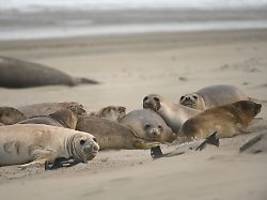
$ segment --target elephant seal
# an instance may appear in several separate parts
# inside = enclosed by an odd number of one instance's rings
[[[148,149],[155,146],[159,146],[159,142],[155,142],[154,140],[149,140],[141,136],[133,130],[123,125],[113,121],[92,116],[88,115],[80,116],[77,124],[76,129],[82,131],[92,133],[96,138],[101,150],[115,149]]]
[[[19,122],[19,124],[44,124],[48,125],[59,126],[72,129],[76,129],[76,127],[78,119],[78,113],[76,113],[68,109],[64,109],[57,111],[54,113],[50,114],[47,116],[44,115],[40,116],[36,116]]]
[[[94,138],[91,134],[65,128],[52,126],[35,124],[16,124],[14,125],[0,127],[0,166],[13,165],[22,165],[19,167],[40,166],[45,166],[50,163],[52,163],[58,158],[63,158],[67,159],[72,158],[76,161],[83,162],[85,163],[95,157],[99,149],[99,147]]]
[[[118,121],[126,115],[126,108],[122,106],[108,106],[101,109],[97,112],[93,112],[89,114],[92,116],[94,116],[113,121]]]
[[[47,66],[36,63],[29,62],[17,59],[5,57],[0,56],[0,86],[8,88],[24,88],[41,86],[50,85],[60,85],[75,86],[81,84],[98,84],[99,82],[85,78],[74,78],[67,74],[56,69],[51,68]]]
[[[7,125],[15,124],[16,123],[25,119],[26,119],[25,115],[23,113],[16,109],[11,107],[0,107],[0,123]]]
[[[184,135],[189,139],[194,138],[205,138],[212,132],[217,131],[220,138],[232,137],[236,135],[249,132],[245,130],[249,125],[254,118],[261,110],[261,104],[258,104],[251,101],[239,101],[235,103],[217,107],[209,109],[186,121],[182,127],[181,132]]]
[[[16,108],[19,110],[28,118],[29,118],[42,115],[48,115],[56,112],[63,109],[69,109],[78,114],[79,115],[85,113],[86,111],[84,108],[84,106],[76,102],[62,102],[56,103],[50,102],[52,103],[44,103],[28,105]]]
[[[175,104],[159,95],[153,94],[152,94],[145,96],[143,99],[143,108],[148,109],[150,109],[156,112],[164,119],[166,123],[175,133],[179,133],[180,129],[185,121],[194,116],[201,112],[200,111],[181,105]]]
[[[143,138],[144,138],[148,140],[152,140],[157,141],[161,143],[171,142],[175,140],[178,136],[169,128],[165,122],[157,113],[152,110],[148,109],[143,109],[141,110],[135,110],[130,112],[124,117],[120,120],[120,123],[124,125],[129,127],[137,133]]]
[[[181,96],[179,101],[181,105],[200,110],[205,110],[210,108],[224,105],[232,103],[243,100],[250,100],[250,98],[239,89],[237,87],[230,85],[215,85],[211,86],[205,87],[193,93]]]

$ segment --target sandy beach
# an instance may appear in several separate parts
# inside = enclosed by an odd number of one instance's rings
[[[75,76],[82,76],[99,80],[102,84],[93,86],[84,85],[76,87],[53,86],[27,89],[6,89],[0,88],[0,105],[5,106],[19,106],[36,103],[62,101],[77,101],[93,111],[108,105],[119,105],[126,106],[128,111],[141,108],[142,98],[147,94],[156,93],[164,96],[176,102],[182,94],[194,91],[206,86],[214,84],[232,84],[240,88],[251,97],[263,100],[267,98],[267,59],[266,55],[267,47],[267,29],[249,29],[251,30],[219,31],[203,31],[176,33],[154,33],[134,35],[91,37],[80,37],[53,39],[23,40],[13,41],[0,41],[0,55],[14,57],[44,64],[61,70]],[[220,148],[210,147],[201,152],[190,152],[180,156],[152,160],[149,150],[128,150],[100,152],[97,157],[87,164],[80,164],[71,168],[66,168],[50,171],[20,171],[14,167],[0,167],[0,197],[4,199],[31,199],[35,198],[42,199],[54,198],[69,199],[161,199],[211,199],[215,200],[224,199],[267,199],[266,187],[267,181],[267,176],[265,172],[267,165],[266,153],[255,154],[238,154],[238,148],[256,133],[249,134],[222,140]],[[258,116],[267,119],[266,103]],[[164,151],[169,151],[176,146],[163,146]]]

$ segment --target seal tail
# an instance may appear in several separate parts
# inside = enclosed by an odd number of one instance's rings
[[[220,141],[219,143],[219,138],[216,130],[215,132],[214,132],[205,139],[195,150],[198,151],[199,149],[199,151],[203,150],[206,146],[208,144],[213,145],[219,147]]]

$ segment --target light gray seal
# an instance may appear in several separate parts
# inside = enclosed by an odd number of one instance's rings
[[[81,84],[98,84],[99,82],[85,78],[74,78],[67,74],[56,69],[51,68],[47,66],[36,63],[29,62],[13,58],[4,57],[0,56],[0,87],[13,88],[24,88],[41,86],[50,85],[58,85],[75,86]]]
[[[2,126],[0,128],[0,166],[13,165],[21,165],[20,167],[25,167],[38,166],[44,167],[50,163],[52,163],[58,158],[63,158],[68,159],[72,158],[76,161],[83,162],[85,163],[95,157],[99,149],[99,147],[95,140],[95,137],[91,134],[65,128],[52,126],[35,124],[14,124],[16,125]]]
[[[233,103],[238,101],[245,100],[250,100],[250,97],[249,97],[238,88],[234,86],[230,85],[214,85],[206,87],[205,87],[193,93],[188,94],[181,96],[179,101],[181,105],[200,110],[205,110],[213,107],[220,106]]]
[[[124,117],[120,120],[120,123],[131,128],[132,129],[139,135],[148,140],[152,140],[157,141],[161,143],[171,142],[175,140],[177,136],[167,125],[163,119],[155,112],[151,110],[147,109],[142,109],[140,110],[135,110],[130,112]]]

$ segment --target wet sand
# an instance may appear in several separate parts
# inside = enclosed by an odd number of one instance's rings
[[[178,101],[180,95],[190,92],[211,84],[233,84],[244,90],[249,96],[259,99],[267,99],[267,60],[266,56],[267,46],[267,30],[244,30],[240,31],[215,31],[187,33],[166,33],[120,36],[66,38],[60,39],[0,42],[0,55],[10,56],[37,62],[57,68],[75,76],[83,76],[101,81],[101,85],[91,86],[85,85],[71,88],[62,86],[53,86],[27,89],[0,89],[0,105],[17,106],[42,102],[65,101],[77,101],[85,105],[90,110],[95,110],[107,105],[124,105],[129,110],[141,108],[142,98],[149,93],[158,93],[174,101]],[[15,166],[0,168],[0,197],[14,199],[27,199],[36,197],[40,199],[57,198],[72,199],[76,198],[83,199],[95,198],[100,199],[134,199],[138,198],[147,199],[241,199],[266,199],[267,195],[266,186],[267,182],[265,170],[267,165],[266,153],[254,155],[238,154],[238,148],[255,133],[228,139],[223,139],[221,148],[210,147],[201,152],[194,152],[170,158],[165,158],[153,161],[150,156],[148,151],[113,151],[101,152],[88,165],[80,164],[74,167],[52,171],[19,171]],[[266,104],[265,103],[259,117],[267,118]],[[171,146],[163,149],[167,151],[175,147]]]

